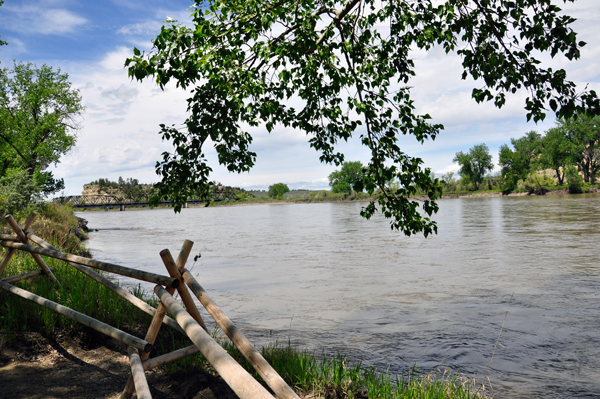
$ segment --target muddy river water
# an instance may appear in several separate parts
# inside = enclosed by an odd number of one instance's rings
[[[192,256],[201,255],[195,262],[191,258],[187,266],[226,314],[259,346],[275,339],[321,353],[346,354],[351,362],[359,361],[394,374],[416,365],[422,371],[445,367],[481,381],[487,374],[496,398],[600,398],[600,194],[563,196],[517,197],[441,200],[437,219],[440,233],[427,239],[420,236],[407,237],[391,230],[382,216],[366,222],[359,215],[362,203],[331,203],[189,208],[176,215],[172,210],[128,210],[124,212],[79,212],[96,231],[90,234],[88,245],[96,259],[166,274],[158,253],[168,247],[175,258],[184,238],[195,242]],[[492,361],[488,369],[503,323],[504,327]]]

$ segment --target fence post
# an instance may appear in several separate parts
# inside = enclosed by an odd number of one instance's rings
[[[167,307],[161,302],[157,308],[146,335],[145,340],[153,344],[158,334],[159,330],[167,311]],[[193,245],[193,241],[185,240],[178,257],[176,267],[181,265],[181,269],[183,269]],[[122,393],[120,399],[130,399],[134,392],[135,388],[133,375],[130,376]],[[149,357],[149,353],[141,353],[141,361],[145,361]],[[173,294],[175,290],[174,288],[168,288],[167,292]],[[163,255],[163,251],[161,251],[161,258]]]
[[[27,237],[23,231],[11,215],[7,215],[6,219],[9,224],[24,245],[29,245],[29,241]],[[31,254],[38,265],[45,273],[49,277],[60,287],[61,285],[52,272],[38,254],[32,253]],[[35,218],[35,214],[33,213],[28,217],[32,219]]]
[[[4,257],[0,263],[0,276],[7,265],[10,260],[16,249],[12,248],[8,248],[6,253]],[[33,222],[34,219],[36,215],[32,212],[27,219],[23,227],[23,230],[27,231]],[[7,215],[7,217],[9,216],[11,215]]]

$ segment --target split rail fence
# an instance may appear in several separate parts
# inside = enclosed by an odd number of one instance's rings
[[[0,245],[8,249],[0,264],[0,277],[16,250],[30,253],[40,268],[39,270],[0,279],[0,289],[4,290],[45,307],[115,339],[127,346],[131,369],[131,373],[120,399],[129,399],[136,392],[138,399],[152,398],[145,375],[147,371],[200,352],[241,399],[273,399],[273,395],[236,362],[207,332],[203,321],[189,291],[193,293],[219,326],[240,351],[279,399],[300,399],[296,394],[209,296],[199,283],[185,267],[193,242],[185,240],[176,261],[167,248],[159,253],[169,276],[160,275],[62,252],[28,230],[36,216],[32,213],[21,228],[10,214],[5,218],[16,235],[0,234]],[[54,269],[47,266],[40,255],[62,260],[153,317],[144,339],[134,336],[100,321],[15,286],[10,283],[42,275],[51,279],[60,287],[60,283],[53,273]],[[160,300],[159,306],[154,308],[92,269],[113,273],[156,284],[154,291]],[[149,355],[162,323],[186,335],[194,345],[149,359]],[[173,297],[176,290],[185,306],[180,305]],[[167,310],[173,315],[174,319],[166,316]]]

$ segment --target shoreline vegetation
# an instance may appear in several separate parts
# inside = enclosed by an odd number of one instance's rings
[[[278,198],[271,198],[266,195],[266,191],[251,191],[238,193],[236,200],[211,201],[207,204],[189,204],[188,207],[211,207],[257,205],[274,205],[310,203],[362,202],[376,200],[376,198],[369,196],[365,193],[334,193],[328,190],[293,190]],[[596,193],[600,193],[600,184],[590,185],[583,190],[574,192],[567,186],[551,186],[542,191],[531,190],[515,191],[508,193],[504,193],[500,190],[456,191],[444,192],[441,199],[479,198],[502,197],[536,196],[547,195],[562,195]],[[104,211],[104,208],[84,208],[76,211],[81,212],[93,212]],[[127,210],[138,210],[149,209],[149,206],[139,206],[127,206]],[[418,194],[411,199],[426,200],[426,196]],[[157,205],[155,209],[171,209],[169,205]],[[111,211],[119,210],[119,207],[112,207],[106,207]]]
[[[261,349],[262,354],[282,377],[304,398],[419,398],[460,399],[485,397],[483,386],[461,375],[436,371],[422,374],[414,367],[397,376],[381,373],[372,368],[364,367],[359,363],[351,364],[341,355],[330,358],[293,347],[290,342],[284,344],[274,342]],[[37,334],[57,345],[60,340],[68,359],[67,346],[72,345],[90,349],[110,345],[103,335],[49,310],[2,291],[0,295],[0,365],[5,381],[11,381],[11,371],[19,370],[14,366],[23,360],[10,355],[26,335]],[[124,301],[103,286],[82,275],[75,269],[56,259],[47,259],[48,266],[54,268],[54,273],[63,286],[58,287],[48,279],[38,277],[16,283],[15,285],[138,336],[144,336],[152,318]],[[30,230],[63,251],[90,256],[81,239],[86,237],[81,230],[82,225],[70,206],[47,204]],[[177,380],[182,375],[193,373],[208,373],[216,379],[215,372],[200,353],[162,368],[163,377]],[[189,346],[189,339],[174,330],[166,327],[161,329],[151,356]],[[5,277],[39,269],[29,254],[18,251],[0,277]],[[215,331],[214,335],[228,352],[262,383],[251,366],[229,340]],[[138,287],[131,292],[155,308],[159,301]],[[117,357],[125,354],[125,348],[115,348]],[[8,226],[3,222],[0,232],[8,233]],[[26,214],[17,215],[19,222],[23,222]],[[53,383],[61,385],[59,379]]]

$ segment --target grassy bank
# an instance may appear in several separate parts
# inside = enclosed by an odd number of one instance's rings
[[[432,374],[419,374],[415,368],[398,377],[379,373],[372,368],[363,367],[359,364],[350,365],[343,356],[329,358],[293,348],[289,345],[274,344],[262,348],[263,355],[286,381],[299,392],[326,398],[466,398],[480,397],[473,383],[455,376]],[[152,318],[101,285],[86,277],[70,266],[54,259],[46,258],[47,265],[55,268],[55,275],[62,284],[60,288],[44,277],[38,277],[20,282],[15,285],[143,338]],[[96,332],[56,313],[11,294],[0,290],[0,332],[9,342],[28,332],[39,332],[47,336],[66,334],[76,338],[83,345],[94,347],[101,344],[105,338]],[[30,230],[65,252],[84,254],[87,252],[74,232],[77,227],[77,221],[71,208],[53,206],[38,218]],[[190,345],[189,340],[166,326],[162,326],[151,357]],[[203,370],[214,371],[203,356],[198,354],[165,366],[162,370],[170,374],[187,373]],[[5,277],[39,269],[30,254],[17,252],[1,276]],[[215,336],[227,351],[251,373],[260,378],[231,342],[225,337],[214,332]],[[156,307],[158,300],[139,290],[133,290],[134,294]],[[2,226],[3,232],[8,232],[6,226]]]
[[[263,356],[284,379],[298,392],[305,394],[312,394],[316,397],[334,398],[427,399],[452,399],[483,398],[483,394],[479,392],[474,382],[458,375],[452,375],[437,373],[420,374],[415,367],[398,376],[391,376],[386,373],[379,373],[373,368],[363,367],[360,363],[350,364],[345,357],[340,355],[333,358],[329,358],[293,348],[289,345],[274,343],[261,349]],[[230,341],[221,341],[224,348],[258,379],[258,375]]]

